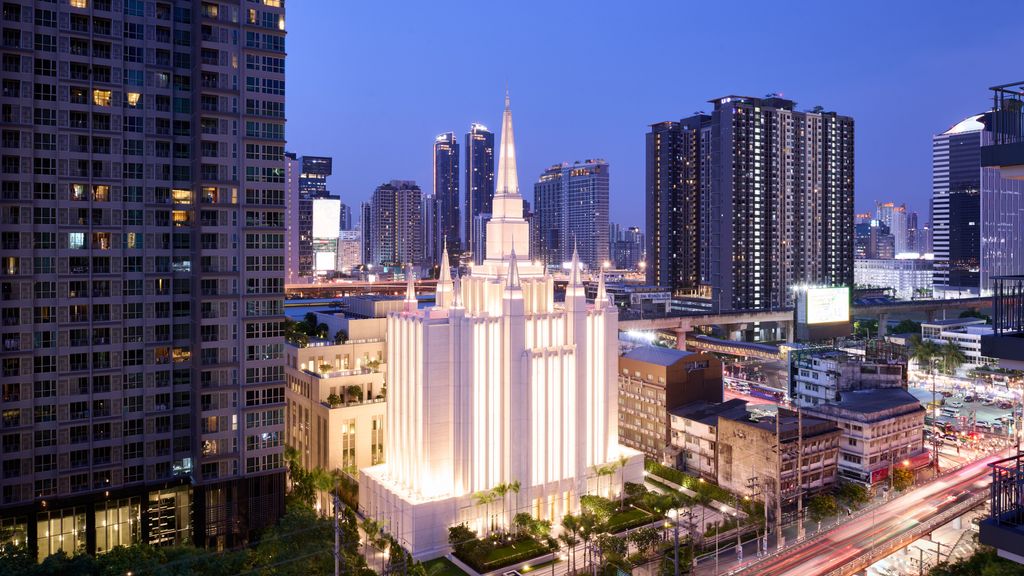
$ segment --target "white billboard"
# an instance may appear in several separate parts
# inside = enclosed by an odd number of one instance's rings
[[[850,321],[850,300],[849,287],[837,287],[835,288],[807,288],[806,293],[806,321],[807,325],[846,322]]]
[[[314,267],[317,272],[322,272],[335,271],[337,264],[337,254],[333,251],[325,251],[321,252],[315,252],[315,258]]]
[[[337,198],[317,198],[313,200],[312,219],[312,238],[335,239],[339,237],[341,217],[341,201]]]

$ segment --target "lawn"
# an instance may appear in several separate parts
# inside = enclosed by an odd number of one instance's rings
[[[468,549],[455,552],[458,557],[479,572],[484,573],[525,561],[548,553],[549,549],[543,544],[532,538],[524,537],[512,542],[495,545],[490,541],[479,541]],[[482,557],[477,556],[482,553]]]
[[[709,497],[722,503],[734,503],[736,497],[726,490],[711,482],[701,481],[696,477],[685,473],[677,469],[668,467],[648,458],[645,462],[646,471],[657,476]]]
[[[640,508],[631,507],[627,509],[616,513],[611,516],[607,522],[608,532],[613,534],[652,522],[656,520],[658,516]]]
[[[428,576],[469,576],[465,572],[447,558],[441,557],[425,562],[423,565]]]

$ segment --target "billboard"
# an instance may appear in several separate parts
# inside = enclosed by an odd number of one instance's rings
[[[821,324],[828,324],[842,322],[848,322],[850,318],[850,298],[849,287],[837,287],[835,288],[808,288],[806,292],[806,323],[810,325]]]
[[[341,221],[341,202],[339,198],[315,198],[312,202],[312,237],[322,239],[336,239],[339,237]]]

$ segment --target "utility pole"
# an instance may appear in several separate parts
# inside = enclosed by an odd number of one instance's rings
[[[802,423],[802,410],[797,405],[797,457],[796,461],[797,469],[797,540],[800,541],[804,538],[805,534],[803,519],[803,510],[802,455],[803,451],[802,438],[803,434]]]
[[[674,542],[674,557],[675,567],[674,572],[675,576],[680,576],[679,557],[679,512],[677,508],[675,519]]]
[[[782,528],[782,508],[781,504],[782,492],[782,446],[780,428],[781,412],[777,411],[775,420],[776,428],[775,432],[776,436],[776,471],[775,486],[776,490],[775,501],[775,514],[777,551],[785,548],[785,539]]]
[[[334,494],[333,498],[334,510],[334,530],[335,534],[334,547],[334,572],[335,576],[340,576],[341,570],[340,572],[341,555],[340,544],[341,540],[340,513],[341,502],[338,495]]]

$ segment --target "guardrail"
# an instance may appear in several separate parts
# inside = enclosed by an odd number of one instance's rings
[[[879,547],[859,556],[841,567],[829,572],[824,576],[845,576],[856,573],[877,561],[910,544],[925,534],[963,514],[984,502],[988,496],[987,492],[975,495],[950,509],[943,512],[928,521],[917,526],[901,536],[887,541],[885,546]]]

